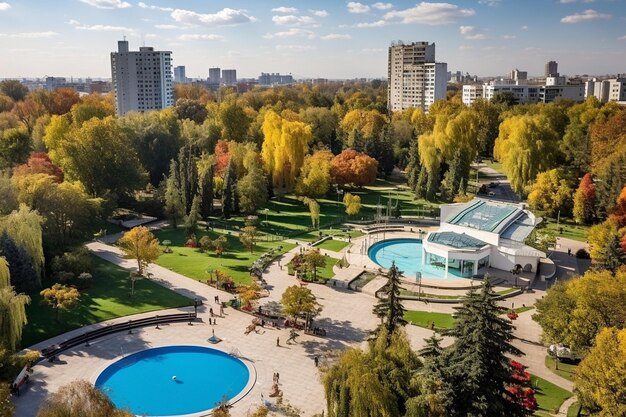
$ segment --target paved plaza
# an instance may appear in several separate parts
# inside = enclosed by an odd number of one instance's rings
[[[378,324],[378,319],[371,312],[376,300],[371,294],[351,291],[340,286],[307,284],[323,307],[322,313],[316,318],[315,325],[326,329],[328,336],[323,338],[301,334],[296,343],[286,344],[290,330],[266,327],[245,336],[244,331],[254,318],[250,315],[230,308],[224,309],[224,316],[217,316],[215,325],[210,325],[208,308],[216,306],[213,298],[219,295],[221,302],[231,299],[232,295],[159,266],[150,264],[149,271],[154,281],[190,298],[202,300],[203,305],[198,308],[199,321],[190,326],[184,323],[134,330],[132,334],[120,333],[94,341],[89,347],[79,346],[64,352],[56,363],[42,362],[35,367],[30,385],[16,401],[18,417],[33,417],[47,394],[76,379],[93,380],[108,362],[142,349],[167,345],[182,344],[210,346],[242,357],[255,367],[257,380],[251,391],[232,407],[232,416],[244,416],[261,404],[262,395],[268,400],[274,373],[280,373],[280,388],[288,402],[301,410],[306,417],[321,412],[326,405],[319,372],[314,363],[314,358],[319,356],[322,366],[328,353],[346,348],[363,346],[372,329]],[[572,384],[548,370],[544,364],[546,349],[539,344],[540,328],[531,318],[533,310],[521,314],[515,323],[517,327],[515,345],[527,354],[520,360],[529,367],[529,371],[571,391]],[[269,289],[269,297],[261,299],[261,303],[280,300],[283,291],[289,286],[298,284],[296,278],[287,274],[286,264],[301,248],[297,247],[269,266],[264,275]],[[123,259],[118,248],[102,242],[91,242],[87,246],[95,255],[128,269],[135,269],[135,261]],[[108,324],[146,316],[154,316],[154,312],[113,320],[73,331],[32,347],[40,349],[91,329]],[[404,306],[409,309],[452,313],[455,305],[407,301]],[[406,327],[413,348],[419,349],[434,332],[415,326]],[[524,294],[501,303],[509,308],[511,303],[530,305],[543,295],[543,290]],[[223,341],[215,346],[207,342],[213,331]],[[159,312],[161,313],[193,311],[193,307]]]

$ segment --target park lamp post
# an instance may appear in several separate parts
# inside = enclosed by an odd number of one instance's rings
[[[418,301],[421,301],[421,289],[422,275],[420,271],[416,272],[416,279],[418,283]]]

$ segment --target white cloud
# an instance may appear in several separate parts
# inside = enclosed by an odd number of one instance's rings
[[[0,11],[5,11],[11,8],[11,5],[8,3],[4,2],[0,2]]]
[[[470,50],[474,49],[474,47],[469,45],[460,45],[458,49],[462,51],[466,50]]]
[[[295,26],[314,25],[315,21],[312,17],[308,16],[284,15],[279,16],[273,16],[272,19],[273,22],[278,25]]]
[[[82,2],[91,6],[102,9],[130,8],[131,7],[130,3],[120,0],[79,0]]]
[[[365,54],[374,53],[379,53],[384,51],[384,49],[380,48],[365,48],[360,51],[361,52]]]
[[[282,6],[280,7],[279,7],[271,9],[273,13],[274,12],[287,14],[291,14],[298,13],[298,9],[294,7],[288,7]]]
[[[387,12],[384,16],[384,20],[395,21],[405,24],[419,24],[436,25],[454,23],[458,18],[472,16],[476,13],[473,9],[460,9],[457,5],[446,3],[434,3],[422,2],[411,8],[403,10]]]
[[[368,28],[381,27],[386,25],[388,23],[383,20],[377,20],[379,21],[371,22],[366,22],[358,23],[353,27],[360,28]]]
[[[370,7],[380,10],[387,10],[392,8],[394,4],[381,2],[377,2],[371,5],[373,6]]]
[[[9,33],[0,33],[0,37],[17,38],[27,38],[31,39],[38,38],[47,38],[52,37],[58,35],[58,33],[50,31],[44,32],[29,32],[13,33],[7,34]]]
[[[563,4],[572,3],[577,1],[575,0],[560,0],[560,3]]]
[[[154,26],[154,27],[158,29],[172,30],[175,29],[182,29],[184,28],[176,25],[166,24],[158,24]]]
[[[353,13],[357,14],[364,13],[368,12],[370,9],[370,7],[364,4],[357,2],[349,2],[347,5],[347,9],[349,13]]]
[[[222,40],[224,36],[213,34],[182,34],[184,35],[180,35],[177,39],[185,41],[192,40]]]
[[[500,5],[501,0],[479,0],[478,3],[492,7],[494,7]]]
[[[299,28],[291,28],[286,31],[265,34],[263,38],[270,39],[278,38],[299,37],[305,37],[311,39],[315,38],[315,33],[311,31]]]
[[[315,47],[311,45],[276,45],[275,49],[280,50],[281,50],[302,51],[315,49]]]
[[[508,40],[516,39],[518,37],[515,35],[503,35],[503,39]]]
[[[585,22],[597,20],[606,20],[612,17],[610,14],[603,14],[591,9],[588,9],[581,13],[576,14],[567,16],[561,19],[561,22],[570,24],[575,23]]]
[[[192,11],[181,9],[176,9],[171,13],[171,17],[176,21],[182,23],[190,24],[211,26],[234,25],[253,22],[257,20],[254,16],[248,15],[245,9],[238,10],[227,8],[224,9],[214,14],[203,14]]]
[[[459,26],[459,31],[464,38],[468,40],[480,40],[485,39],[485,35],[480,33],[476,33],[474,27],[472,26]]]
[[[143,36],[147,39],[154,39],[159,38],[159,35],[151,33],[149,33]]]
[[[310,8],[309,12],[314,15],[318,17],[326,17],[328,16],[328,12],[325,10],[311,10]]]
[[[526,25],[525,25],[520,28],[523,30],[527,30],[529,27]]]
[[[337,34],[333,33],[328,35],[320,36],[321,41],[322,40],[336,40],[347,39],[351,39],[351,36],[348,34]]]
[[[101,32],[119,32],[134,33],[136,29],[120,26],[104,25],[100,24],[94,25],[88,25],[82,24],[78,21],[73,19],[67,22],[67,23],[73,26],[78,30],[94,31]]]
[[[141,8],[146,9],[157,10],[166,12],[170,12],[174,11],[174,9],[169,7],[161,7],[153,5],[149,5],[145,3],[141,2],[140,2],[136,5],[139,6]]]

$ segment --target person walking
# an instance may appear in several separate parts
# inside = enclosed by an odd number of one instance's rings
[[[278,336],[276,340],[276,345],[277,347],[280,346],[280,340]]]
[[[319,358],[320,357],[316,356],[314,358],[314,363],[317,368],[319,364]]]

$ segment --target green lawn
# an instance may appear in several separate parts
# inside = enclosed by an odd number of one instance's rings
[[[326,257],[326,265],[322,268],[317,268],[317,280],[325,283],[325,282],[334,277],[334,273],[333,268],[340,260],[332,257]],[[288,263],[288,270],[291,276],[294,274],[293,268],[291,263]],[[307,271],[306,276],[312,280],[312,273],[308,272]]]
[[[590,226],[579,225],[570,220],[566,219],[560,219],[559,225],[557,225],[556,219],[547,219],[547,220],[545,225],[546,229],[553,231],[557,237],[558,236],[567,238],[583,242],[587,241],[587,232]],[[563,232],[561,233],[559,232],[562,227]]]
[[[556,374],[570,381],[573,381],[577,367],[577,365],[560,362],[558,364],[558,370],[556,369],[555,362],[555,358],[551,356],[547,355],[545,358],[545,363],[546,367]]]
[[[22,346],[26,347],[60,334],[83,326],[118,317],[144,312],[191,305],[191,300],[148,280],[140,280],[135,283],[135,296],[130,298],[130,284],[127,271],[115,265],[93,256],[93,278],[91,288],[81,291],[81,297],[79,303],[71,311],[61,312],[59,323],[55,321],[52,309],[41,302],[41,298],[38,292],[30,294],[32,301],[27,308],[28,323],[24,329],[22,341]]]
[[[504,175],[505,175],[504,170],[501,163],[496,161],[492,162],[488,161],[490,160],[485,159],[483,162],[489,167],[498,172]]]
[[[430,328],[430,325],[433,321],[435,328],[444,329],[452,328],[454,323],[454,319],[452,315],[447,313],[443,313],[419,311],[406,311],[404,317],[406,320],[415,325],[426,328]]]
[[[521,306],[523,307],[518,307],[513,310],[518,314],[521,313],[534,309],[534,306]]]
[[[330,239],[325,241],[320,244],[315,246],[317,248],[324,249],[336,252],[339,252],[347,246],[349,245],[349,243],[344,241]]]
[[[434,294],[426,293],[422,292],[420,297],[427,298],[435,299],[458,300],[465,298],[465,292],[461,295],[456,295]],[[502,296],[509,294],[517,290],[517,288],[509,288],[503,290],[497,291],[496,294]],[[418,293],[416,291],[404,290],[400,291],[401,296],[413,296],[417,297]]]
[[[230,275],[236,283],[249,284],[251,280],[248,269],[262,254],[273,248],[282,246],[284,251],[290,250],[296,246],[282,241],[266,242],[258,242],[253,253],[243,247],[238,236],[227,235],[228,247],[227,251],[218,258],[214,252],[200,253],[196,248],[188,248],[184,246],[185,241],[184,230],[180,229],[166,229],[155,232],[156,237],[161,241],[170,240],[172,253],[162,254],[155,263],[193,279],[205,281],[209,278],[207,271],[209,269],[214,270],[218,269]],[[203,236],[207,235],[213,240],[219,235],[214,232],[198,231],[197,236],[198,240]]]
[[[557,386],[539,377],[532,375],[531,380],[532,387],[536,389],[536,393],[535,397],[539,407],[535,414],[539,416],[547,416],[551,413],[556,414],[559,408],[564,401],[573,395],[571,392]]]

